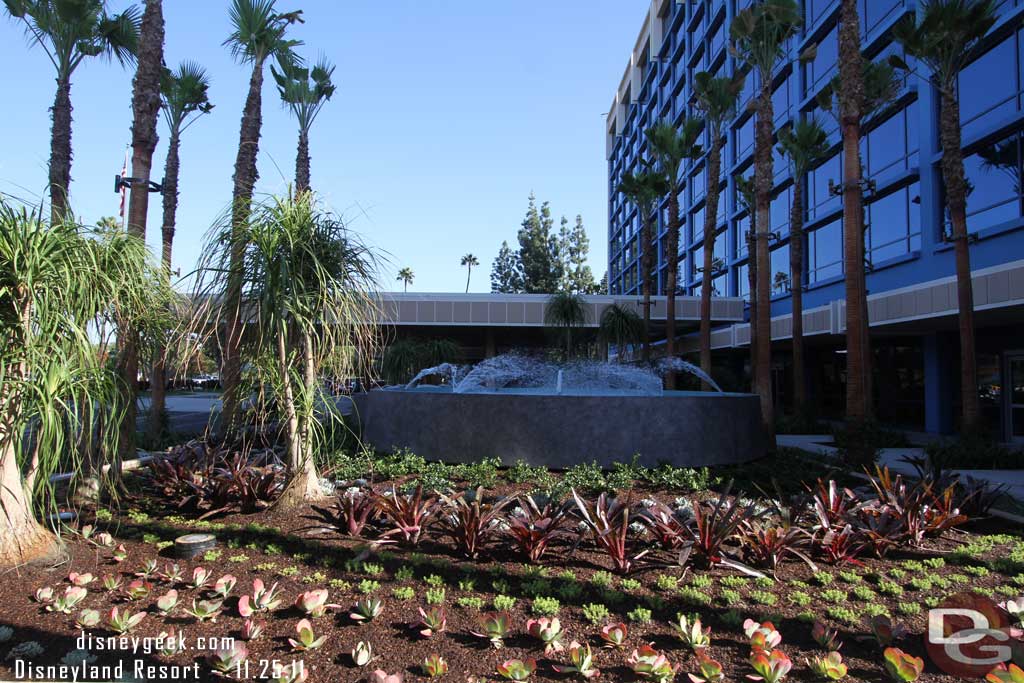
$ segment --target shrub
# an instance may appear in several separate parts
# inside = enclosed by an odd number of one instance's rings
[[[758,604],[772,606],[776,604],[779,598],[774,594],[770,592],[761,590],[750,591],[749,596],[750,600]]]
[[[392,592],[393,597],[399,600],[409,600],[415,597],[415,591],[412,587],[406,586],[401,586],[393,589]]]
[[[722,589],[719,596],[722,602],[726,605],[738,604],[742,602],[742,595],[737,591],[729,589]]]
[[[702,607],[711,604],[711,597],[707,594],[697,589],[690,587],[684,587],[679,590],[679,596],[684,603]]]
[[[652,615],[651,610],[643,607],[638,607],[627,613],[627,617],[631,622],[643,624],[651,623]]]
[[[428,588],[425,593],[425,600],[428,605],[439,605],[444,603],[446,593],[444,587],[435,587],[433,588]]]
[[[808,593],[801,591],[793,591],[788,596],[791,604],[801,607],[804,607],[812,603],[812,598]]]
[[[850,625],[856,625],[859,620],[859,616],[856,610],[851,609],[847,607],[835,605],[827,608],[826,612],[829,617],[837,621]]]
[[[493,603],[495,610],[501,612],[506,612],[511,610],[514,606],[516,602],[516,599],[507,595],[500,594],[495,596]]]
[[[561,607],[560,603],[556,598],[540,596],[533,599],[531,606],[531,613],[538,616],[542,616],[551,617],[556,616],[559,612]]]
[[[588,603],[582,607],[583,617],[589,622],[596,625],[604,622],[610,615],[609,610],[603,604],[593,603]]]
[[[920,614],[922,608],[920,604],[913,602],[901,602],[897,604],[897,610],[900,614],[909,615],[915,615]]]
[[[845,602],[848,598],[847,592],[843,590],[831,589],[827,589],[820,592],[819,595],[823,601],[835,604],[839,604]]]
[[[590,583],[595,586],[601,588],[607,588],[611,586],[613,581],[612,575],[606,571],[600,570],[593,573],[590,578]]]
[[[677,576],[671,575],[661,574],[656,577],[655,586],[662,591],[673,591],[678,589],[679,580]]]
[[[456,599],[456,604],[460,607],[467,609],[474,609],[478,610],[482,609],[485,603],[483,599],[477,596],[464,596]]]
[[[621,580],[620,585],[623,590],[630,591],[634,591],[642,589],[642,583],[638,580],[629,578],[625,578]]]

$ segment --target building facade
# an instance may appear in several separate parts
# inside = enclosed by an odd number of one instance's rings
[[[923,75],[909,75],[893,105],[866,122],[861,150],[865,176],[874,183],[865,200],[869,314],[875,358],[875,401],[880,419],[912,429],[938,433],[955,432],[959,413],[959,362],[953,253],[941,180],[937,93]],[[1007,440],[1024,440],[1024,199],[1021,185],[1024,115],[1024,0],[1003,0],[998,23],[959,81],[966,171],[973,189],[967,202],[977,317],[979,388],[990,429]],[[823,418],[843,415],[845,310],[842,253],[843,227],[841,202],[829,186],[841,183],[840,134],[835,116],[817,109],[816,96],[838,70],[838,0],[802,0],[804,24],[790,43],[773,80],[776,132],[800,118],[815,117],[829,133],[832,155],[803,178],[793,178],[787,160],[775,150],[771,229],[772,318],[776,401],[787,407],[792,388],[788,354],[791,286],[803,287],[811,395]],[[648,157],[643,131],[658,121],[700,117],[692,102],[691,82],[697,72],[731,76],[739,66],[728,50],[729,23],[751,0],[653,0],[607,116],[609,216],[609,286],[611,295],[639,294],[640,219],[634,206],[616,189],[623,176]],[[711,181],[720,183],[713,289],[716,296],[749,298],[746,237],[750,221],[736,193],[736,178],[753,174],[754,117],[748,105],[758,86],[752,75],[747,78],[735,118],[727,126],[721,178],[707,179],[704,158],[686,162],[679,200],[684,221],[680,243],[679,294],[700,295],[705,189]],[[916,0],[859,0],[863,48],[868,59],[883,60],[900,49],[888,36],[895,21],[917,9]],[[805,191],[804,283],[791,283],[789,273],[789,213],[793,182],[802,183]],[[744,372],[750,325],[739,323],[715,329],[716,364]],[[658,211],[657,291],[662,294],[666,273],[667,200]],[[804,64],[797,57],[816,44],[816,58]],[[680,340],[684,351],[698,350],[692,334]]]

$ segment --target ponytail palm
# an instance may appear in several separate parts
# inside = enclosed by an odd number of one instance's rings
[[[137,51],[141,16],[138,8],[133,6],[119,14],[111,15],[107,13],[104,0],[3,0],[9,15],[23,23],[30,39],[44,50],[56,71],[57,88],[53,105],[49,170],[49,192],[51,204],[51,219],[57,223],[69,210],[69,194],[72,158],[72,128],[71,79],[76,69],[88,58],[100,56],[115,59],[123,66],[132,62]]]
[[[800,120],[791,128],[787,128],[779,134],[779,151],[790,159],[792,167],[793,186],[790,220],[790,274],[792,309],[792,342],[794,397],[795,407],[799,415],[808,414],[804,354],[802,294],[803,290],[804,203],[803,199],[804,177],[817,163],[824,159],[829,149],[826,132],[815,120]]]
[[[640,215],[641,224],[639,249],[641,256],[640,270],[643,301],[643,325],[642,329],[643,361],[648,362],[651,356],[650,343],[651,299],[653,285],[653,268],[656,246],[651,224],[651,215],[659,198],[668,191],[669,183],[663,174],[651,170],[625,174],[617,189],[635,205]]]
[[[745,80],[742,75],[734,78],[715,78],[705,71],[695,75],[694,84],[697,108],[703,113],[705,124],[709,128],[710,143],[706,166],[706,176],[705,223],[703,227],[703,256],[700,313],[700,358],[701,368],[708,377],[712,371],[711,348],[711,298],[714,269],[714,251],[718,221],[717,209],[720,195],[721,156],[723,141],[723,124],[734,115],[737,99]],[[702,383],[704,390],[713,390],[707,383]]]
[[[926,0],[919,10],[920,20],[913,16],[908,16],[892,30],[894,39],[903,46],[907,54],[927,66],[931,74],[930,80],[939,93],[941,102],[939,122],[943,155],[941,164],[951,227],[951,239],[955,248],[961,360],[961,397],[963,409],[963,432],[976,431],[980,425],[974,324],[973,297],[966,209],[969,186],[964,170],[958,90],[958,75],[974,56],[978,47],[996,22],[996,2],[989,0]]]
[[[624,359],[624,352],[626,348],[634,345],[641,340],[643,321],[635,311],[618,304],[613,304],[605,309],[601,316],[599,328],[599,336],[602,342],[616,346],[620,360]]]
[[[334,94],[336,87],[331,80],[335,66],[324,58],[321,58],[311,70],[288,60],[281,61],[281,72],[272,65],[271,70],[278,87],[279,94],[283,103],[289,108],[299,124],[299,135],[296,160],[295,185],[297,193],[310,190],[310,168],[309,135],[312,126],[323,106]]]
[[[566,360],[570,360],[572,355],[572,329],[584,325],[587,321],[587,308],[582,295],[568,291],[562,291],[554,294],[547,301],[545,309],[545,323],[549,326],[562,330],[565,338],[565,344]]]
[[[200,272],[197,301],[207,302],[197,315],[198,328],[213,334],[223,311],[212,303],[220,301],[232,275],[227,268],[237,249],[243,252],[243,269],[239,272],[243,304],[249,324],[241,347],[254,370],[256,383],[267,387],[287,444],[287,461],[292,479],[282,503],[289,505],[320,497],[318,472],[314,457],[330,426],[341,422],[334,400],[324,392],[320,377],[326,375],[338,377],[366,376],[362,362],[375,356],[375,300],[377,263],[375,255],[338,218],[320,207],[311,191],[287,197],[272,199],[257,208],[241,233],[229,226],[212,236]]]
[[[240,62],[251,66],[249,88],[243,111],[233,178],[232,215],[233,236],[230,242],[236,248],[229,263],[230,274],[226,296],[226,337],[224,341],[222,374],[223,394],[222,420],[225,430],[233,430],[238,401],[238,389],[241,367],[239,355],[242,334],[241,297],[244,244],[239,237],[245,232],[250,215],[253,190],[258,178],[257,162],[262,124],[262,88],[266,61],[275,57],[286,63],[296,61],[292,51],[300,42],[287,39],[286,32],[293,23],[302,21],[301,12],[278,13],[274,0],[233,0],[229,12],[233,30],[225,43]]]
[[[666,244],[667,272],[664,288],[667,308],[666,319],[666,357],[670,358],[675,355],[675,304],[679,258],[678,254],[682,220],[678,198],[682,188],[682,182],[679,177],[684,160],[698,158],[703,152],[698,140],[703,124],[701,120],[687,119],[678,130],[669,121],[660,121],[645,132],[649,147],[667,182],[664,193],[668,195],[669,218],[668,237]],[[666,377],[669,390],[674,388],[674,373],[670,372]]]

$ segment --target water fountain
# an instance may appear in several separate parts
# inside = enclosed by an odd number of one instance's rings
[[[556,468],[593,460],[605,465],[628,460],[638,453],[643,463],[651,466],[663,461],[690,466],[744,462],[764,454],[759,402],[755,395],[725,392],[698,368],[680,359],[661,360],[650,368],[622,364],[588,361],[556,362],[518,354],[503,354],[469,367],[447,363],[422,370],[408,384],[375,390],[356,399],[365,442],[380,450],[408,448],[429,459],[466,462],[496,455],[508,465],[519,459]],[[669,372],[692,374],[714,391],[664,391],[663,376]]]

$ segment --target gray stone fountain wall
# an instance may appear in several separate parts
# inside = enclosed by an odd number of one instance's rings
[[[593,460],[605,466],[631,459],[637,453],[644,465],[653,466],[664,460],[678,466],[701,466],[742,463],[765,455],[764,437],[761,426],[759,400],[755,395],[706,392],[666,392],[660,395],[589,394],[565,395],[509,390],[486,393],[460,393],[447,390],[377,390],[355,397],[364,442],[384,452],[406,447],[426,459],[450,462],[471,462],[486,457],[498,457],[508,466],[520,459],[534,465],[562,468]]]

